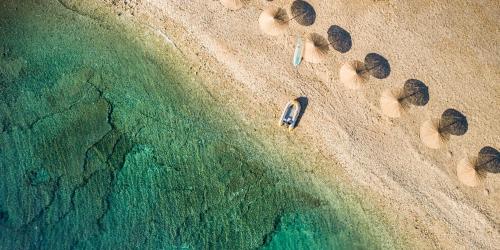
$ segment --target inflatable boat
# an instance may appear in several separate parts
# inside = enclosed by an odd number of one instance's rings
[[[287,126],[289,131],[293,130],[295,127],[297,123],[297,121],[299,117],[301,107],[299,102],[297,100],[293,100],[289,102],[288,102],[284,109],[283,113],[280,119],[279,125],[282,126]]]

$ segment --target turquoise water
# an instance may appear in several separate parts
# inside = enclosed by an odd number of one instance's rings
[[[231,116],[228,107],[215,104],[170,52],[163,47],[164,57],[158,57],[156,52],[141,46],[141,37],[130,33],[125,26],[79,14],[64,8],[57,0],[15,1],[0,2],[0,134],[0,249],[116,249],[205,249],[353,249],[371,249],[392,247],[386,234],[369,226],[371,222],[347,211],[349,204],[329,200],[295,180],[287,165],[300,167],[300,163],[268,153],[264,147],[248,136]]]

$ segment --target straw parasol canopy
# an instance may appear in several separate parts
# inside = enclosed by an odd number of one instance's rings
[[[485,178],[487,173],[500,173],[500,153],[496,149],[492,147],[487,146],[482,148],[479,152],[477,157],[470,158],[466,157],[459,162],[457,166],[457,176],[460,181],[464,184],[468,186],[475,187]]]
[[[431,119],[426,121],[422,124],[422,125],[420,129],[420,138],[424,145],[425,145],[430,148],[434,149],[438,149],[442,147],[450,137],[446,134],[441,134],[439,131],[439,120],[437,119]]]
[[[457,110],[453,109],[448,109],[444,111],[439,120],[435,119],[428,121],[424,122],[420,129],[420,137],[423,143],[427,146],[435,149],[439,148],[448,140],[450,135],[460,136],[466,133],[468,126],[467,120],[465,116]]]
[[[242,0],[220,0],[220,3],[227,8],[234,11],[235,10],[237,10],[243,7],[243,3]]]
[[[363,70],[365,65],[360,61],[354,60],[355,61],[350,61],[344,64],[340,69],[339,76],[340,80],[346,88],[351,89],[360,89],[365,83],[369,78],[368,72]]]
[[[500,173],[500,155],[499,151],[492,147],[488,146],[486,146],[481,149],[478,154],[477,163],[477,168],[478,168],[485,171],[485,172],[494,173]]]
[[[307,38],[304,47],[304,52],[303,59],[308,62],[313,63],[319,63],[323,61],[326,57],[328,53],[329,49],[329,45],[326,39],[322,36],[316,33],[311,33]]]
[[[468,128],[468,123],[466,117],[460,112],[454,109],[446,109],[441,116],[441,119],[439,125],[439,132],[458,136],[464,135],[467,132]]]
[[[457,168],[457,176],[460,182],[461,182],[465,185],[472,187],[475,187],[479,185],[484,177],[485,177],[485,173],[480,171],[477,167],[477,157],[472,157],[474,158],[465,157],[467,158],[464,158],[458,163]]]
[[[383,79],[389,76],[391,70],[390,67],[389,62],[382,56],[376,53],[368,53],[364,59],[365,63],[365,67],[367,71],[369,71],[372,76],[378,79]]]
[[[404,84],[403,89],[389,89],[384,91],[380,99],[380,103],[382,111],[382,113],[389,117],[396,118],[401,116],[403,112],[409,108],[409,105],[422,106],[426,105],[429,100],[429,95],[427,86],[422,82],[418,80],[414,79],[408,79]]]
[[[329,42],[335,50],[341,53],[345,53],[349,51],[350,50],[352,46],[352,42],[350,34],[344,29],[336,25],[331,25],[327,32],[328,36],[328,40]]]
[[[274,36],[279,35],[285,32],[288,27],[288,16],[285,9],[273,6],[267,6],[261,14],[259,18],[259,26],[262,31],[266,34]]]
[[[380,100],[381,109],[383,114],[389,117],[396,118],[400,117],[402,114],[404,110],[403,106],[399,99],[400,99],[401,93],[402,91],[399,89],[386,89],[384,92],[383,90]]]
[[[312,5],[311,5],[305,1],[301,0],[296,0],[292,3],[291,8],[292,18],[289,20],[291,20],[295,19],[300,25],[307,26],[314,24],[316,17],[316,13]]]

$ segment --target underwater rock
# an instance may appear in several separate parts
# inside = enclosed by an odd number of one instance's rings
[[[0,211],[0,225],[5,223],[8,220],[9,216],[7,211]]]
[[[42,168],[42,169],[33,170],[29,171],[28,176],[29,184],[33,186],[39,186],[37,185],[47,184],[50,180],[50,175],[47,170]]]
[[[7,87],[7,83],[8,85],[17,79],[26,67],[27,63],[22,57],[14,57],[11,54],[11,50],[1,46],[0,49],[0,89]]]

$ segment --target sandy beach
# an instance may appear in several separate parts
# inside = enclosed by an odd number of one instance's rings
[[[500,147],[500,84],[500,34],[499,23],[500,3],[496,1],[382,1],[310,0],[318,16],[313,26],[303,27],[292,21],[286,34],[275,37],[265,36],[259,29],[257,21],[262,9],[267,5],[284,6],[288,11],[291,1],[249,1],[242,9],[235,11],[227,10],[217,1],[189,0],[151,1],[131,0],[126,2],[110,1],[97,2],[112,8],[122,18],[142,24],[177,49],[190,63],[194,72],[207,83],[205,87],[214,99],[238,111],[239,117],[234,118],[253,127],[255,135],[269,137],[276,147],[288,147],[282,138],[295,142],[295,147],[309,154],[303,161],[315,160],[315,168],[305,170],[327,187],[340,182],[350,186],[381,212],[396,234],[403,231],[406,239],[416,248],[459,249],[497,249],[500,244],[500,175],[489,174],[484,183],[475,188],[465,187],[456,178],[456,166],[459,160],[468,155],[475,155],[484,146]],[[319,64],[302,63],[297,69],[291,66],[295,36],[315,32],[325,36],[330,25],[338,25],[350,32],[353,43],[351,50],[343,54],[330,49],[328,60]],[[380,111],[379,98],[384,89],[401,86],[409,78],[419,79],[429,87],[430,101],[426,106],[412,109],[400,119],[388,119]],[[470,127],[465,135],[452,137],[446,147],[438,150],[426,148],[419,139],[419,128],[425,120],[439,117],[446,108],[454,108],[466,115]],[[381,80],[372,78],[361,91],[346,90],[337,76],[341,65],[350,60],[362,60],[369,52],[376,52],[387,58],[391,66],[391,72],[388,78]],[[276,125],[284,103],[297,96],[307,96],[309,103],[297,129],[290,134]],[[81,4],[60,0],[68,7],[84,12],[93,10]]]

